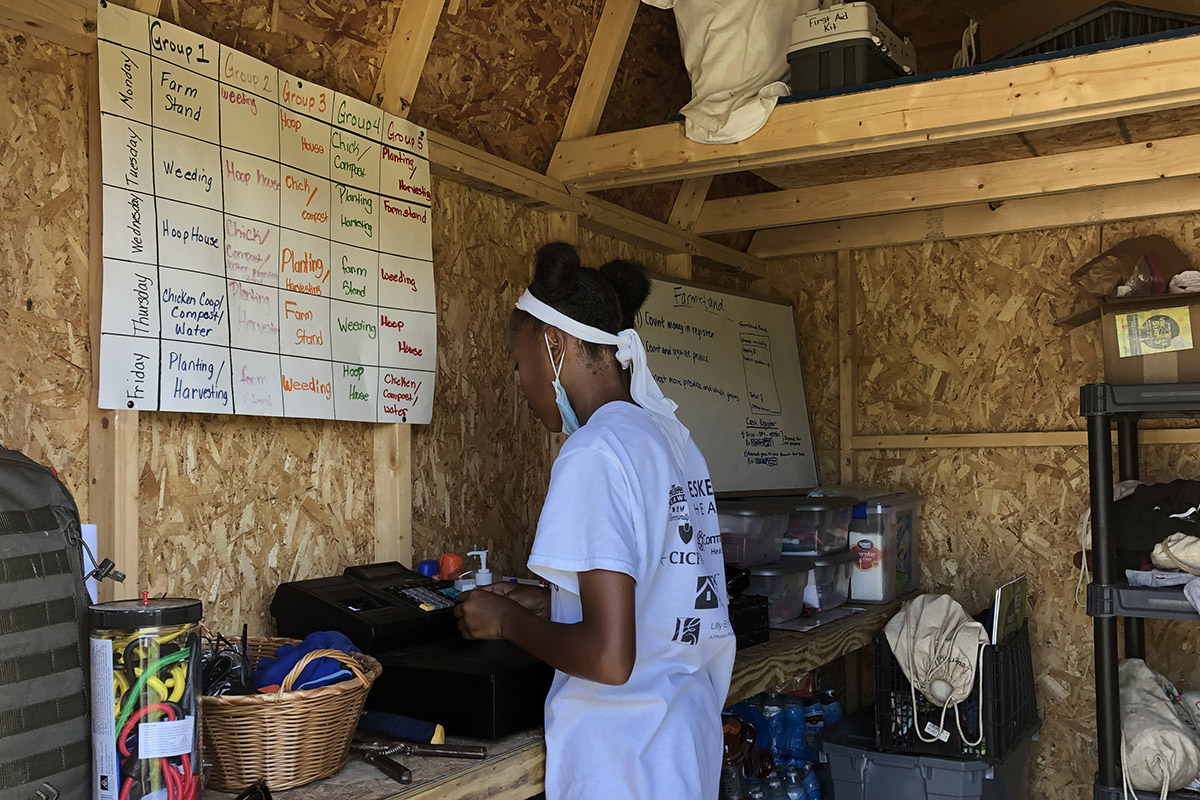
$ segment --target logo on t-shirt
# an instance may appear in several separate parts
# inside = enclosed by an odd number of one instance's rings
[[[677,618],[675,630],[672,641],[679,642],[683,644],[694,645],[698,643],[700,634],[700,618],[685,617]]]
[[[683,487],[679,485],[671,485],[669,493],[669,499],[668,504],[673,512],[675,506],[685,504],[687,500]]]
[[[680,539],[685,545],[691,543],[693,536],[693,529],[691,523],[686,523],[678,526],[678,531]]]
[[[715,609],[719,607],[718,583],[716,575],[697,576],[697,596],[695,602],[694,608],[700,610]]]

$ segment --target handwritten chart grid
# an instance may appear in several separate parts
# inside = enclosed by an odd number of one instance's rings
[[[364,103],[287,74],[249,56],[157,19],[103,1],[98,10],[101,127],[104,197],[100,407],[392,422],[428,423],[431,415],[436,359],[436,312],[432,264],[430,183],[425,130]]]

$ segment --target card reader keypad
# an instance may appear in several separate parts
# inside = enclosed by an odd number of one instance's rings
[[[427,612],[451,608],[455,605],[456,601],[434,590],[423,587],[404,587],[394,586],[388,587],[388,591],[399,596],[418,608]]]

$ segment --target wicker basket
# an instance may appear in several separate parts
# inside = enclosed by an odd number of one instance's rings
[[[277,693],[239,696],[202,696],[201,709],[204,755],[213,764],[207,787],[232,793],[263,777],[273,791],[290,789],[340,772],[348,759],[350,743],[368,693],[382,666],[373,657],[359,653],[348,654],[333,650],[320,650],[307,654],[287,676]],[[311,660],[324,656],[338,659],[354,674],[354,678],[332,685],[313,689],[292,691],[291,686]],[[252,637],[247,642],[254,662],[272,656],[282,644],[297,643],[295,639]]]

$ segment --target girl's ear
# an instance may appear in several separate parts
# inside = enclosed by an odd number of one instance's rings
[[[563,359],[566,343],[566,336],[557,328],[552,326],[548,326],[545,332],[545,336],[548,343],[553,361],[556,365]]]

